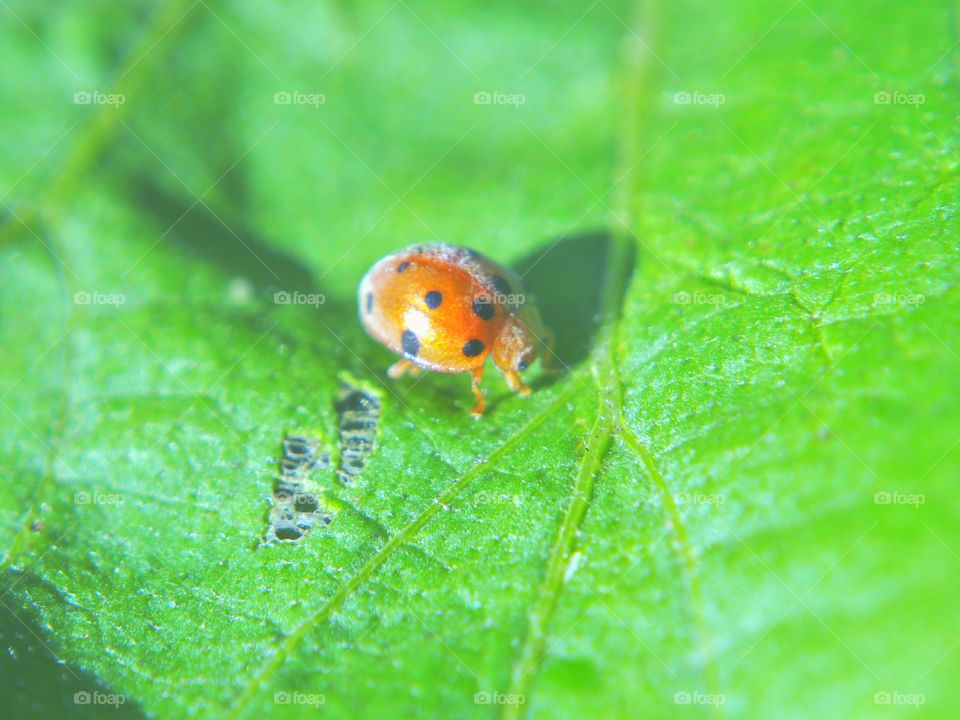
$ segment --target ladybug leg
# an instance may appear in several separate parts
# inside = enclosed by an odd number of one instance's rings
[[[511,390],[518,392],[525,397],[529,397],[531,391],[529,387],[524,384],[518,372],[511,370],[505,370],[503,373],[507,383]]]
[[[485,402],[483,392],[480,386],[483,376],[484,366],[482,365],[472,370],[472,389],[477,405],[471,411],[471,415],[476,418],[482,417],[485,407]]]
[[[391,378],[398,378],[408,373],[413,375],[417,375],[421,372],[421,368],[414,363],[405,359],[400,359],[388,368],[387,375]]]

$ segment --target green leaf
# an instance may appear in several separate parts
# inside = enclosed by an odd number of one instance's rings
[[[960,450],[957,261],[956,25],[950,7],[929,1],[885,7],[853,2],[507,3],[169,3],[74,3],[53,9],[14,1],[0,10],[11,67],[3,82],[0,256],[0,558],[0,692],[13,716],[101,716],[116,702],[128,717],[397,717],[654,717],[713,712],[740,716],[955,716],[960,650],[954,598],[960,590],[960,520],[951,492]],[[512,395],[493,369],[484,380],[491,406],[482,421],[471,420],[469,382],[460,375],[387,380],[391,354],[364,334],[354,310],[358,278],[384,253],[410,243],[442,240],[474,247],[523,273],[556,335],[557,371],[531,370],[532,397]],[[341,485],[332,466],[315,477],[335,518],[296,543],[262,546],[285,433],[307,427],[337,456],[336,399],[344,373],[383,398],[377,447],[356,485]],[[282,304],[275,293],[303,293],[309,302]]]

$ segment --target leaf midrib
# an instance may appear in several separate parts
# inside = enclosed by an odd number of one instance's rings
[[[701,645],[706,645],[704,614],[696,558],[690,547],[689,537],[666,483],[651,453],[643,447],[625,421],[622,410],[623,396],[623,375],[619,356],[623,298],[627,296],[634,281],[632,277],[608,277],[604,296],[603,315],[608,332],[592,367],[599,386],[598,413],[590,433],[570,502],[549,558],[537,605],[530,617],[530,630],[512,670],[509,695],[523,697],[523,704],[505,704],[501,718],[520,718],[530,706],[529,695],[545,653],[547,630],[566,582],[565,575],[571,558],[574,543],[586,514],[603,458],[619,430],[625,447],[635,455],[661,495],[668,520],[677,536],[677,548],[686,574],[691,606]],[[639,136],[641,106],[653,102],[648,83],[643,82],[650,72],[651,45],[659,27],[659,5],[639,0],[636,15],[646,28],[647,42],[636,31],[628,30],[632,36],[625,61],[626,91],[625,129],[621,144],[620,168],[627,167],[616,176],[626,189],[618,195],[610,212],[615,220],[630,216],[629,209],[636,197],[635,170],[639,160],[636,140]],[[631,242],[638,255],[645,249],[636,234],[620,222],[611,242],[607,266],[612,269],[626,264],[627,246]],[[707,670],[711,686],[717,685],[709,665]]]

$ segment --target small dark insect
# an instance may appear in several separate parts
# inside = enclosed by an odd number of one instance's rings
[[[277,492],[289,494],[297,494],[302,488],[305,477],[314,469],[318,467],[327,467],[329,463],[329,453],[319,453],[319,439],[313,436],[306,436],[295,435],[285,437],[282,443],[283,453],[280,463],[280,474],[278,480]]]
[[[354,385],[344,382],[335,406],[339,417],[339,436],[340,458],[337,474],[343,484],[350,486],[365,468],[367,459],[375,451],[381,408],[380,399],[371,392]]]
[[[320,449],[320,439],[314,435],[305,433],[287,435],[282,442],[283,454],[279,463],[280,467],[275,490],[272,497],[268,528],[263,543],[292,542],[300,540],[317,525],[329,525],[332,520],[332,513],[323,505],[319,491],[311,479],[311,474],[314,470],[330,467],[329,453]]]

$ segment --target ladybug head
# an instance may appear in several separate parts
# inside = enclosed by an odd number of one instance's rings
[[[530,307],[519,313],[507,317],[502,328],[493,345],[492,352],[495,365],[504,372],[523,372],[535,362],[544,344],[544,330],[538,313],[535,308]]]

